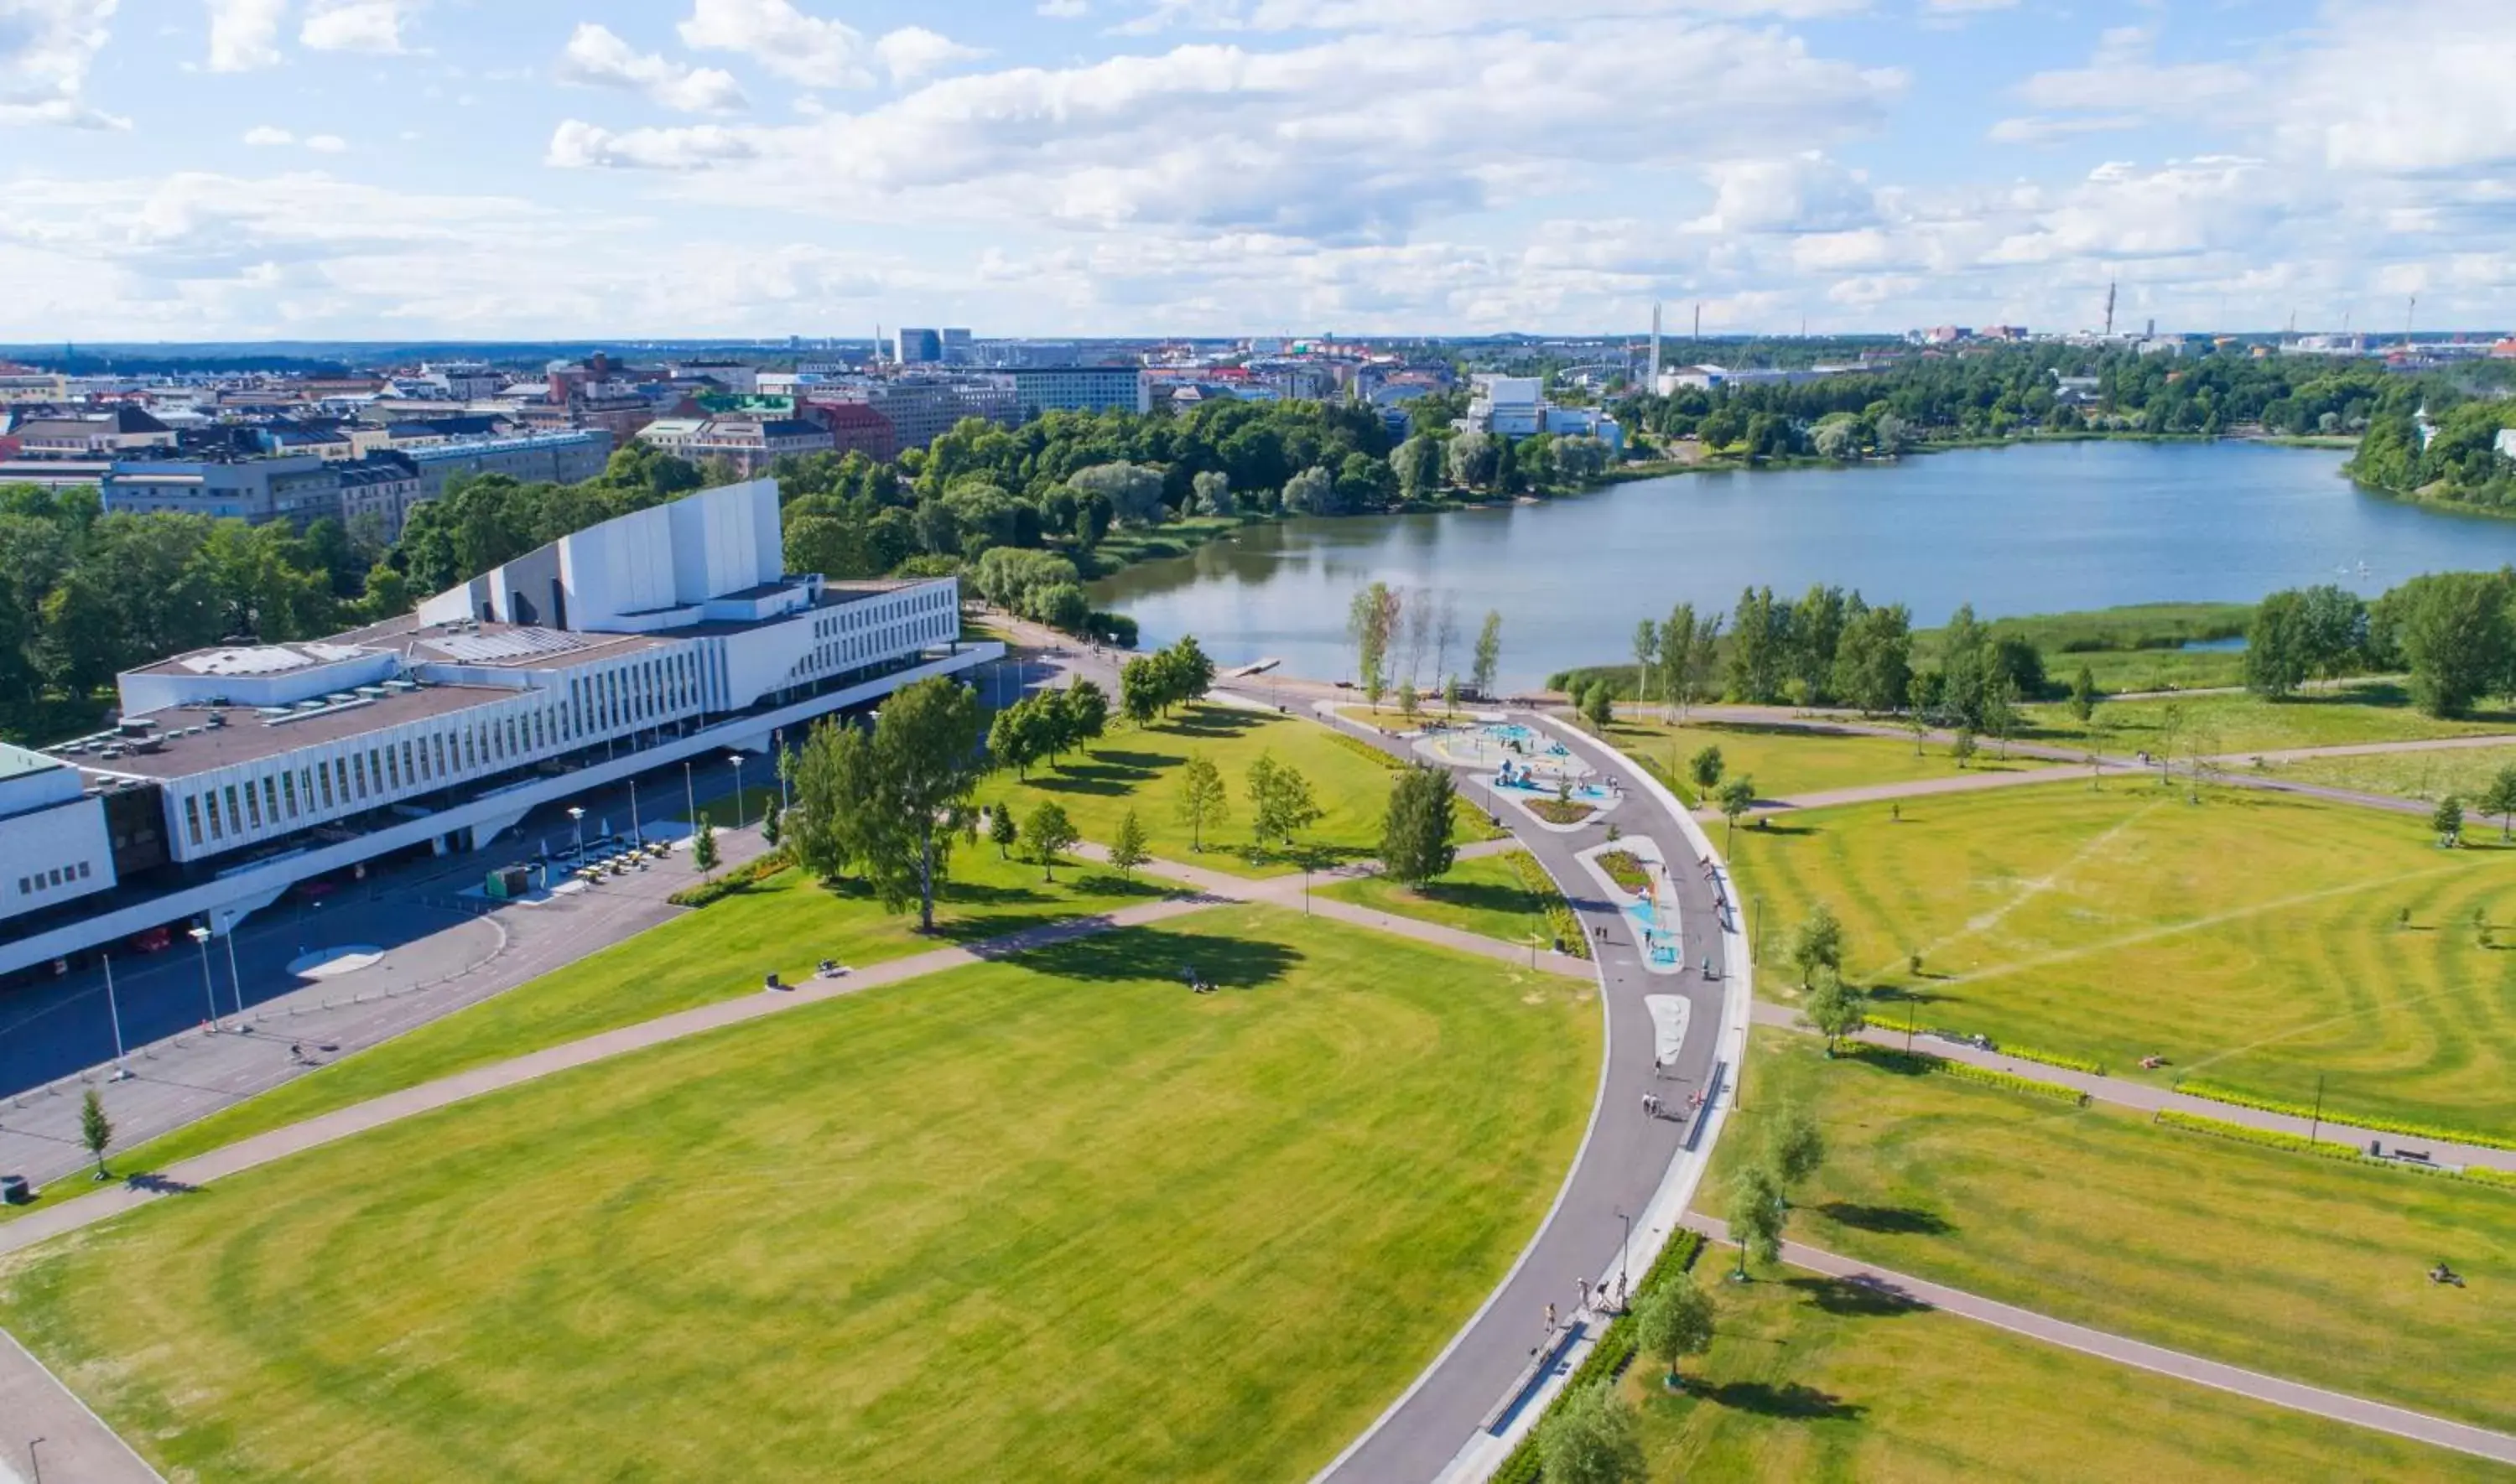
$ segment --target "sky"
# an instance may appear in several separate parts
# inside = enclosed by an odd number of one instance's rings
[[[1778,333],[1889,332],[1943,323],[2093,329],[2116,281],[2118,324],[2178,331],[2516,325],[2516,0],[0,0],[0,341],[848,336],[901,324],[969,326],[982,336],[1631,333],[1665,300],[1671,329]]]

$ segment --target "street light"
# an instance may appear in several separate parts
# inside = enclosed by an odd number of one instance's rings
[[[693,832],[697,823],[697,814],[694,799],[694,785],[692,781],[692,761],[685,759],[686,787],[686,804]]]
[[[28,1461],[33,1484],[41,1484],[40,1463],[38,1453],[40,1446],[48,1439],[38,1436],[29,1440],[27,1446]]]
[[[582,820],[586,811],[580,806],[570,806],[566,811],[573,822],[578,868],[582,869],[584,865],[584,845],[582,829]]]
[[[207,951],[207,943],[211,934],[207,927],[195,927],[188,930],[189,934],[196,943],[200,951],[205,996],[209,1010],[208,1023],[214,1032],[217,1027],[217,1012],[215,1004],[214,985]]]
[[[238,971],[234,946],[235,912],[231,909],[227,914],[227,930],[224,936],[231,967],[231,989],[240,1027],[244,1016],[244,1008],[241,996],[240,975]]]
[[[633,841],[638,846],[643,846],[643,828],[641,823],[636,779],[633,777],[628,780],[632,803],[633,824]]]
[[[124,1080],[131,1075],[125,1063],[126,1049],[118,1014],[118,1004],[110,967],[110,954],[102,954],[101,958],[108,1001],[108,1009],[116,1049],[115,1055],[116,1071],[112,1080]]]
[[[1631,1216],[1618,1206],[1615,1213],[1624,1226],[1620,1245],[1619,1279],[1619,1305],[1622,1306],[1627,1292],[1628,1264],[1630,1242]]]
[[[776,758],[776,771],[778,775],[781,812],[791,806],[788,778],[788,755],[782,745],[782,730],[773,731],[773,744]]]
[[[734,829],[743,828],[745,814],[741,776],[744,755],[738,751],[729,752],[727,760],[734,768],[736,785],[734,802],[735,811]]]

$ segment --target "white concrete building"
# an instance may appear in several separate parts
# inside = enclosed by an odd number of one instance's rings
[[[772,732],[849,706],[869,704],[915,678],[963,670],[1001,655],[1000,644],[960,645],[956,580],[839,582],[783,573],[777,487],[763,479],[710,490],[584,529],[426,601],[415,613],[317,642],[235,645],[176,656],[120,677],[123,718],[115,731],[47,749],[21,796],[26,812],[87,805],[152,808],[164,860],[138,882],[96,849],[105,828],[62,819],[24,827],[44,849],[6,857],[44,866],[46,905],[80,890],[121,889],[87,913],[60,913],[0,947],[0,974],[198,916],[220,932],[310,877],[415,847],[442,853],[479,846],[547,804],[687,758],[765,747]],[[0,792],[0,817],[21,795]]]
[[[115,875],[102,800],[86,794],[80,772],[59,760],[0,743],[0,921],[113,887]]]

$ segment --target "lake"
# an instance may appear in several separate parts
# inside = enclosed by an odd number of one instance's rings
[[[1096,603],[1137,617],[1148,648],[1193,632],[1221,665],[1279,657],[1291,673],[1319,679],[1350,678],[1353,660],[1342,627],[1352,594],[1375,579],[1452,608],[1459,636],[1449,668],[1464,673],[1477,626],[1489,608],[1503,614],[1503,684],[1530,688],[1555,669],[1625,658],[1635,622],[1684,600],[1727,614],[1749,584],[1793,596],[1818,582],[1857,588],[1873,602],[1904,601],[1927,627],[1969,600],[1987,618],[2168,600],[2251,600],[2281,588],[2334,581],[2369,597],[2416,573],[2516,563],[2516,522],[2440,513],[2365,494],[2339,474],[2345,453],[2252,444],[2089,441],[1945,452],[1873,467],[1677,474],[1533,505],[1413,515],[1303,519],[1253,526],[1182,558],[1139,564],[1094,586]]]

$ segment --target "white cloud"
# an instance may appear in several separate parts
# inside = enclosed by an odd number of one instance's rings
[[[319,134],[309,136],[304,142],[305,147],[313,151],[322,153],[345,153],[349,147],[346,141],[337,135]]]
[[[1711,214],[1692,225],[1692,229],[1726,233],[1758,232],[1838,231],[1866,225],[1874,215],[1874,198],[1866,182],[1838,164],[1813,151],[1790,156],[1735,160],[1713,164],[1705,173],[1716,193]]]
[[[875,45],[875,55],[897,84],[918,81],[956,62],[978,59],[987,54],[982,49],[962,45],[936,31],[913,25],[886,32]]]
[[[2291,145],[2330,171],[2420,174],[2516,168],[2516,21],[2502,0],[2356,0],[2327,11],[2325,44],[2306,54],[2294,82],[2282,90],[2283,135]]]
[[[579,23],[557,63],[556,75],[565,82],[635,91],[662,106],[683,112],[729,111],[747,106],[747,100],[732,75],[716,68],[694,68],[652,54],[638,54],[618,35],[597,22]]]
[[[1351,32],[1361,30],[1410,33],[1462,33],[1532,25],[1540,15],[1520,0],[1152,0],[1151,8],[1113,30],[1138,35],[1179,26],[1218,30]],[[1543,9],[1543,23],[1552,26],[1594,21],[1666,20],[1690,16],[1701,18],[1773,17],[1802,19],[1854,14],[1870,9],[1870,0],[1559,0]]]
[[[257,126],[247,131],[242,138],[244,144],[255,146],[277,146],[295,144],[295,136],[288,130],[272,126]]]
[[[744,132],[713,125],[664,129],[642,129],[615,133],[576,120],[566,120],[559,126],[546,152],[545,163],[558,168],[606,168],[689,171],[755,157],[759,148]]]
[[[2136,129],[2145,121],[2133,114],[2096,114],[2066,117],[2038,115],[2006,118],[1998,121],[1988,131],[1987,137],[1996,143],[2022,144],[2041,144],[2083,134]]]
[[[289,0],[206,0],[210,24],[208,69],[219,72],[243,71],[273,64],[280,59],[275,42]]]
[[[1089,13],[1088,0],[1040,0],[1035,10],[1038,15],[1053,19],[1077,19]]]
[[[85,81],[96,55],[107,42],[117,0],[0,0],[0,125],[46,124],[116,128],[126,124],[92,107],[84,98]]]
[[[860,88],[873,83],[868,43],[862,33],[841,22],[806,15],[787,0],[695,0],[692,16],[677,27],[685,44],[695,50],[727,51],[746,55],[778,76],[810,86],[833,88]]]
[[[311,50],[351,52],[395,56],[405,50],[401,29],[408,5],[405,0],[315,0],[300,29],[299,42]]]
[[[2247,67],[2214,62],[2160,64],[2155,58],[2157,32],[2153,27],[2125,26],[2105,30],[2088,64],[2078,68],[2039,72],[2029,77],[2013,91],[2024,101],[2039,109],[2091,109],[2147,112],[2167,116],[2187,116],[2218,109],[2260,89],[2260,81]]]

